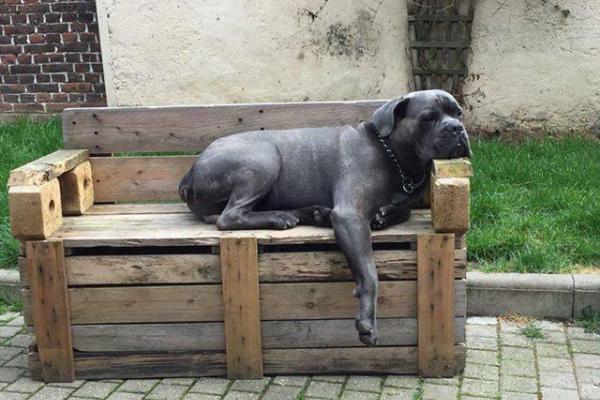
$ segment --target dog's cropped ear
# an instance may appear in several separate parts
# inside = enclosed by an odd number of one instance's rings
[[[373,117],[373,122],[382,137],[386,137],[390,135],[395,128],[396,120],[404,118],[409,99],[406,97],[402,97],[389,101],[374,111]]]

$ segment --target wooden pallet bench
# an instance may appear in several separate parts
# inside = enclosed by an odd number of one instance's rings
[[[435,161],[428,203],[413,212],[409,221],[372,234],[380,282],[378,304],[379,342],[375,348],[362,345],[354,328],[357,301],[351,296],[354,284],[343,254],[338,249],[332,229],[302,226],[288,230],[220,231],[195,219],[177,197],[177,184],[196,157],[178,153],[201,149],[218,137],[246,130],[353,124],[368,119],[380,101],[267,104],[183,107],[70,109],[63,112],[64,149],[12,171],[9,180],[10,219],[14,235],[22,242],[20,265],[25,322],[35,332],[35,344],[30,347],[29,364],[34,376],[47,382],[71,381],[77,379],[132,378],[183,376],[222,376],[252,378],[268,374],[321,374],[338,373],[452,375],[464,367],[466,294],[465,287],[466,253],[464,236],[468,228],[470,164],[465,160]],[[142,155],[118,155],[123,152],[138,152]]]

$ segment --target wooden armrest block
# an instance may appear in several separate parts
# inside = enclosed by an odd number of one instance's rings
[[[473,172],[472,167],[470,161],[466,158],[460,158],[458,159],[453,159],[447,160],[443,159],[439,160],[434,160],[433,165],[433,175],[438,178],[467,178],[472,176]]]
[[[71,170],[66,172],[59,177],[63,215],[81,215],[91,208],[94,203],[94,190],[92,176],[92,169],[89,161],[85,161]]]
[[[447,232],[464,233],[468,230],[470,221],[469,209],[470,199],[470,183],[468,178],[439,178],[435,177],[432,183],[432,201],[431,208],[433,227],[436,232]]]
[[[19,186],[42,185],[50,181],[75,167],[88,159],[89,155],[88,150],[58,150],[46,156],[31,162],[21,167],[11,171],[8,181],[8,186]]]
[[[60,228],[62,224],[62,207],[61,202],[60,187],[58,179],[53,179],[47,183],[37,186],[14,186],[9,188],[9,216],[13,235],[17,238],[30,240],[35,239],[46,239]]]

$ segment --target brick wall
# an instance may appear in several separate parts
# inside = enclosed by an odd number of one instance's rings
[[[68,107],[89,106],[102,106],[106,104],[96,12],[95,0],[0,0],[0,113],[23,113],[28,112],[49,113],[58,112]]]

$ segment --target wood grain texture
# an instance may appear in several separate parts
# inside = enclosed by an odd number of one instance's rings
[[[471,163],[467,158],[459,158],[461,159],[437,160],[433,160],[433,175],[439,178],[452,178],[469,177],[473,176],[473,171]]]
[[[125,324],[72,325],[73,346],[75,350],[90,352],[137,352],[225,350],[223,322],[206,322],[202,323]],[[261,326],[263,349],[292,348],[355,347],[364,347],[354,332],[355,319],[330,319],[319,320],[262,321]],[[378,331],[379,335],[378,346],[415,346],[417,342],[417,318],[378,318]],[[465,339],[464,317],[455,317],[455,343],[463,343]]]
[[[72,169],[59,176],[60,190],[61,194],[62,210],[64,215],[82,215],[94,205],[94,189],[91,165],[89,161],[84,161]]]
[[[465,234],[469,228],[470,222],[470,185],[469,178],[439,178],[435,177],[432,181],[431,185],[432,197],[431,209],[433,229],[437,232],[453,232],[459,234]]]
[[[11,171],[8,180],[8,186],[18,186],[41,185],[54,179],[88,159],[88,154],[87,150],[58,150],[53,153],[31,162]]]
[[[418,301],[418,356],[419,374],[426,377],[451,376],[455,373],[454,336],[454,306],[455,302],[452,266],[454,257],[453,234],[421,235],[418,240],[418,287],[417,291]]]
[[[92,153],[180,151],[201,150],[215,139],[235,133],[254,130],[286,129],[308,127],[356,125],[362,120],[370,120],[374,110],[386,101],[374,100],[345,102],[312,102],[290,103],[216,105],[178,107],[131,107],[109,108],[69,109],[62,112],[64,144],[66,148],[86,148]]]
[[[185,203],[180,202],[176,203],[159,203],[151,204],[153,203],[123,204],[96,204],[86,212],[86,215],[106,215],[129,214],[153,214],[176,213],[189,213],[190,211],[188,207]]]
[[[216,226],[202,223],[190,213],[175,213],[171,214],[161,214],[159,218],[154,214],[87,215],[63,218],[63,226],[53,237],[64,241],[66,247],[88,247],[105,246],[128,247],[153,246],[179,246],[218,245],[221,236],[230,232],[217,230]],[[260,244],[280,244],[335,243],[334,231],[329,228],[305,226],[299,226],[288,230],[265,230],[239,231],[255,236]],[[416,242],[417,235],[422,234],[433,233],[430,212],[414,212],[408,221],[383,230],[372,232],[373,242]]]
[[[196,156],[154,156],[150,157],[90,157],[94,180],[95,202],[129,201],[149,201],[180,200],[177,190],[179,182],[188,171],[196,159]]]
[[[219,283],[221,279],[219,256],[215,254],[158,254],[156,255],[106,255],[72,256],[66,258],[67,280],[69,286],[110,285]],[[275,282],[342,281],[352,281],[352,277],[343,253],[336,251],[320,251],[318,252],[280,252],[259,254],[259,281],[264,283]],[[417,256],[415,250],[375,250],[374,258],[380,280],[411,280],[417,278]],[[466,249],[457,249],[455,253],[454,270],[456,279],[464,278],[466,274]],[[27,274],[21,273],[21,284],[26,287],[30,285]]]
[[[18,239],[27,240],[45,239],[49,237],[61,227],[63,220],[59,179],[54,179],[39,186],[14,186],[9,188],[8,198],[9,216],[12,234]]]
[[[402,347],[367,347],[324,349],[269,349],[264,351],[264,372],[269,375],[294,374],[417,374],[417,352],[414,346],[404,346]],[[115,379],[176,377],[221,376],[226,374],[224,352],[174,352],[152,353],[77,353],[75,355],[76,379]],[[457,373],[464,368],[465,352],[464,346],[458,344],[455,348],[455,356],[457,360]],[[27,357],[34,376],[39,375],[40,365],[38,354],[33,352]]]
[[[91,287],[71,288],[69,292],[71,311],[71,323],[76,324],[127,323],[193,322],[217,322],[223,320],[221,285],[182,285],[176,286]],[[316,282],[314,283],[268,283],[260,284],[261,303],[261,319],[267,320],[318,319],[337,319],[354,318],[356,311],[356,299],[352,296],[353,282]],[[417,317],[417,285],[415,281],[380,281],[378,304],[378,316],[382,318],[395,317]],[[464,317],[466,308],[465,280],[455,280],[455,316]],[[27,316],[30,293],[29,289],[23,289],[22,294],[25,314]]]
[[[27,242],[28,264],[29,274],[31,281],[31,312],[41,365],[41,376],[45,382],[69,382],[74,380],[74,374],[72,341],[70,327],[70,313],[62,242],[58,241]]]
[[[261,332],[261,319],[259,297],[258,259],[257,242],[255,237],[222,237],[220,245],[220,258],[222,282],[224,317],[224,324],[227,365],[227,374],[230,379],[253,379],[261,378],[263,374]]]

